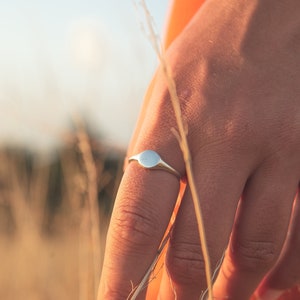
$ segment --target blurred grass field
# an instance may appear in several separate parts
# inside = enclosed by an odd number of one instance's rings
[[[76,129],[68,143],[62,145],[50,159],[45,159],[42,154],[33,153],[25,149],[12,147],[0,149],[0,299],[13,300],[21,299],[28,300],[73,299],[84,300],[95,299],[100,276],[106,232],[115,192],[119,182],[121,173],[124,153],[120,150],[103,145],[99,139],[93,138],[81,126]]]

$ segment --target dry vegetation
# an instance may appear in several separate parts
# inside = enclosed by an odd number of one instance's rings
[[[72,141],[59,150],[51,161],[43,159],[41,155],[34,154],[22,149],[8,148],[0,150],[0,258],[1,262],[0,275],[0,299],[12,300],[19,299],[27,300],[74,299],[83,300],[96,299],[96,292],[100,275],[105,235],[114,195],[120,177],[123,152],[105,147],[94,139],[90,139],[83,128],[79,125]]]

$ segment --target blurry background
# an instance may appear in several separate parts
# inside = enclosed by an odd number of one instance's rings
[[[24,142],[45,148],[57,141],[57,137],[42,131],[46,129],[57,132],[68,128],[71,113],[79,112],[86,117],[93,126],[102,133],[105,138],[124,146],[130,137],[145,89],[156,65],[156,59],[152,49],[141,27],[140,21],[142,16],[136,9],[133,1],[76,0],[30,1],[14,0],[0,2],[0,107],[1,121],[0,134],[1,142]],[[168,2],[164,1],[148,1],[149,8],[160,32],[162,28]]]
[[[142,28],[143,16],[132,1],[107,0],[55,0],[51,1],[37,0],[0,1],[0,210],[0,299],[14,300],[71,299],[87,300],[95,299],[100,274],[107,227],[115,193],[122,173],[123,158],[140,108],[144,93],[157,64],[157,60],[150,44]],[[161,0],[147,3],[157,26],[161,33],[169,1]]]

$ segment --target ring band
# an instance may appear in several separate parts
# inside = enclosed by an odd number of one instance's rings
[[[152,150],[146,150],[136,155],[131,156],[128,160],[129,162],[133,161],[137,161],[143,168],[150,169],[154,169],[163,170],[169,172],[169,173],[175,175],[178,179],[182,179],[180,173],[164,161],[163,161],[158,153]]]

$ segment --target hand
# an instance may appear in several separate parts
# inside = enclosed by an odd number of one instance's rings
[[[258,293],[270,288],[283,290],[300,282],[300,215],[299,210],[300,148],[300,2],[296,0],[278,1],[208,0],[189,25],[168,50],[166,58],[176,82],[184,120],[188,127],[188,137],[198,191],[200,198],[212,268],[216,266],[226,248],[224,261],[214,286],[214,296],[218,299],[249,299],[257,289]],[[132,288],[138,284],[154,258],[169,221],[179,190],[179,183],[176,177],[164,171],[145,170],[133,161],[126,169],[118,192],[109,230],[102,276],[99,292],[99,299],[126,299]],[[187,185],[178,214],[168,249],[163,279],[161,283],[160,299],[179,299],[197,299],[206,287],[203,262],[191,196]],[[150,148],[157,151],[163,159],[181,173],[185,174],[185,167],[177,139],[171,132],[171,128],[177,128],[163,71],[159,69],[149,89],[133,140],[129,148],[129,156]]]

